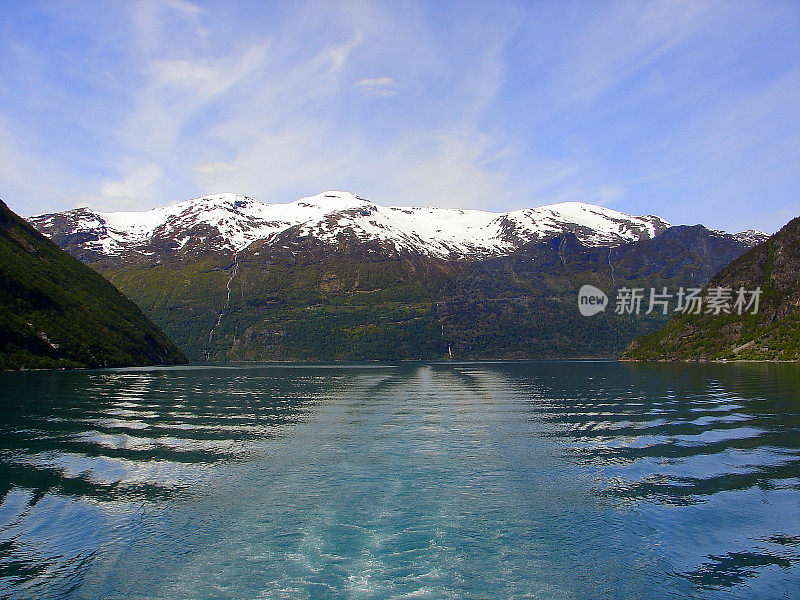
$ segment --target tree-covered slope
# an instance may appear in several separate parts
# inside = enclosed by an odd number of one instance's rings
[[[762,291],[757,314],[753,314],[752,309],[740,315],[735,310],[730,314],[682,314],[672,319],[663,329],[633,341],[622,357],[631,360],[800,360],[800,217],[791,221],[771,238],[742,255],[724,268],[710,280],[708,287],[753,290],[760,287]]]
[[[236,254],[224,251],[171,259],[165,252],[157,259],[143,255],[116,255],[92,264],[137,303],[194,359],[237,360],[435,359],[452,357],[457,359],[601,357],[616,357],[635,336],[657,329],[666,319],[660,316],[616,315],[611,311],[588,318],[580,316],[577,305],[577,291],[586,282],[606,290],[613,297],[613,289],[626,285],[702,285],[722,266],[746,250],[748,244],[701,227],[675,227],[653,239],[641,240],[612,248],[586,246],[571,232],[546,241],[528,244],[508,256],[482,260],[445,260],[405,252],[388,252],[378,244],[342,235],[334,246],[290,230],[278,239],[256,242]]]
[[[185,361],[183,354],[135,305],[101,275],[60,249],[13,212],[0,200],[0,369],[97,367],[179,363]]]

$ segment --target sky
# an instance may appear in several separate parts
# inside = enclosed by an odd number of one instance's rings
[[[800,2],[790,1],[492,1],[365,2],[63,1],[0,2],[0,198],[23,216],[86,206],[105,211],[145,209],[214,192],[237,192],[264,202],[286,202],[327,190],[348,190],[382,205],[440,206],[503,211],[566,201],[590,202],[634,214],[658,214],[674,224],[701,224],[730,231],[757,229],[771,233],[800,213]]]

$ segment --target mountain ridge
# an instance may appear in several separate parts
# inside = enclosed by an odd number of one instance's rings
[[[661,329],[649,335],[633,340],[621,357],[627,361],[764,360],[800,361],[800,217],[792,220],[766,241],[747,251],[724,267],[709,280],[708,287],[729,289],[733,294],[739,289],[760,290],[758,312],[710,314],[705,313],[677,315]]]
[[[584,246],[573,233],[526,245],[509,255],[479,260],[444,260],[421,255],[384,253],[375,245],[348,240],[333,247],[312,238],[285,238],[278,244],[258,242],[240,252],[215,253],[202,257],[177,256],[160,262],[109,258],[91,264],[131,297],[196,360],[278,360],[447,359],[449,344],[456,359],[614,357],[638,334],[653,331],[664,319],[628,318],[606,313],[590,320],[580,316],[576,302],[578,289],[586,282],[608,290],[617,286],[701,285],[724,264],[743,253],[750,246],[700,226],[678,227],[652,239],[635,241],[613,248]]]
[[[129,296],[195,360],[335,360],[448,358],[451,346],[455,359],[614,357],[638,334],[650,332],[666,320],[654,317],[635,320],[602,314],[589,321],[580,316],[575,303],[578,289],[586,282],[608,289],[620,285],[703,285],[717,270],[752,246],[751,235],[726,234],[700,226],[672,226],[657,216],[636,217],[588,204],[568,203],[504,213],[450,209],[381,207],[353,194],[332,191],[281,205],[266,205],[236,194],[206,197],[140,213],[96,213],[82,209],[30,219],[58,245],[102,273]]]
[[[84,208],[32,216],[27,220],[46,235],[61,235],[61,246],[81,247],[83,251],[96,256],[135,251],[152,252],[160,245],[169,245],[174,252],[191,251],[198,239],[213,239],[218,248],[240,251],[256,241],[274,239],[292,228],[295,236],[309,236],[333,243],[342,235],[351,235],[362,241],[377,241],[390,251],[407,251],[448,259],[478,259],[508,254],[526,243],[545,240],[572,231],[586,245],[614,246],[638,239],[655,237],[671,225],[656,215],[635,216],[592,204],[569,202],[499,213],[476,210],[424,207],[381,206],[351,193],[330,191],[282,204],[266,204],[240,194],[213,194],[148,210],[105,213]]]

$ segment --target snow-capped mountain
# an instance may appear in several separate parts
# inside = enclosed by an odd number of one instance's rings
[[[290,230],[295,238],[309,237],[319,242],[335,244],[344,235],[366,242],[376,242],[391,250],[412,252],[439,258],[482,258],[505,255],[526,243],[545,240],[567,232],[573,233],[587,246],[616,246],[626,242],[655,237],[670,225],[658,216],[633,216],[603,207],[575,202],[568,202],[504,213],[440,208],[408,207],[382,207],[349,192],[330,191],[285,204],[266,204],[242,195],[232,194],[210,195],[141,212],[97,212],[84,208],[29,217],[29,222],[62,245],[101,255],[113,255],[131,251],[149,254],[156,249],[178,252],[213,245],[215,249],[241,251],[256,240],[278,240],[280,235]]]
[[[619,331],[645,331],[639,324],[586,329],[590,322],[573,309],[576,291],[588,281],[606,290],[625,284],[644,288],[674,282],[685,287],[702,287],[714,273],[752,247],[758,233],[729,234],[712,231],[701,225],[673,227],[657,216],[633,216],[590,204],[564,203],[503,213],[437,208],[380,206],[347,192],[327,192],[285,204],[267,204],[236,194],[211,195],[142,212],[96,212],[85,208],[31,217],[30,221],[64,250],[96,269],[141,307],[194,360],[288,360],[391,359],[451,356],[470,358],[507,358],[608,356],[629,341]]]
[[[767,240],[770,236],[763,232],[751,229],[732,234],[734,238],[751,246],[755,246]],[[719,231],[719,233],[726,234],[722,231]]]

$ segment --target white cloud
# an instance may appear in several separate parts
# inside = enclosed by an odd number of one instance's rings
[[[567,43],[555,53],[558,62],[552,65],[550,82],[551,92],[562,104],[589,103],[596,100],[676,48],[680,43],[703,29],[716,15],[714,2],[688,2],[654,1],[646,4],[626,3],[607,5],[597,5],[598,13],[581,22],[580,30],[573,32],[571,38],[581,43]]]
[[[127,168],[122,178],[104,183],[100,187],[100,193],[105,202],[105,207],[113,206],[118,207],[132,201],[136,202],[139,198],[148,196],[151,190],[163,174],[162,168],[152,162],[143,164],[132,165]]]
[[[159,51],[167,43],[183,42],[182,37],[187,36],[191,38],[205,38],[208,34],[208,30],[200,23],[204,12],[201,7],[186,0],[142,0],[131,5],[131,18],[135,27],[135,36],[133,41],[139,52],[146,54]]]
[[[213,163],[207,163],[191,167],[194,172],[204,176],[211,176],[223,174],[227,174],[240,172],[243,168],[240,166],[232,163],[220,162],[215,162]]]
[[[176,146],[185,134],[185,130],[196,116],[262,67],[269,47],[269,43],[258,43],[238,53],[209,57],[197,56],[190,59],[153,59],[146,65],[147,85],[137,93],[135,110],[121,131],[121,144],[128,150],[137,150],[158,159],[181,149]]]
[[[612,204],[624,196],[627,190],[622,185],[614,184],[610,184],[608,185],[604,185],[600,187],[599,192],[600,199],[599,203],[603,205]]]
[[[508,176],[499,159],[497,142],[492,137],[474,129],[462,129],[458,128],[434,133],[416,132],[379,163],[391,189],[382,189],[382,194],[390,196],[399,204],[433,205],[452,207],[475,208],[487,207],[487,199],[507,200],[508,190],[503,188]]]
[[[351,88],[364,97],[395,97],[400,87],[396,76],[353,77],[371,69],[377,55],[391,68],[412,76],[411,102],[430,97],[426,87],[438,84],[439,74],[450,70],[440,59],[422,20],[405,30],[397,28],[389,5],[355,4],[299,5],[299,13],[270,29],[270,37],[216,30],[211,10],[190,3],[165,1],[137,3],[131,11],[133,30],[130,68],[140,77],[129,84],[128,111],[121,122],[97,124],[108,147],[89,189],[70,198],[90,199],[105,208],[142,208],[202,193],[222,190],[240,192],[274,201],[289,201],[299,194],[334,188],[347,188],[360,193],[377,190],[379,202],[422,201],[429,195],[452,205],[477,203],[482,192],[497,194],[504,176],[484,154],[491,145],[495,153],[499,140],[476,125],[481,111],[496,96],[502,71],[496,33],[490,30],[471,43],[473,52],[490,45],[489,58],[479,60],[459,87],[438,89],[424,118],[415,120],[413,112],[405,111],[401,120],[387,120],[379,113],[360,112],[352,105]],[[408,10],[408,19],[422,19],[419,10]],[[365,125],[372,117],[374,129]]]
[[[0,129],[0,181],[4,188],[52,205],[82,199],[120,208],[144,208],[213,191],[241,192],[266,201],[286,201],[325,189],[348,189],[386,204],[430,203],[500,210],[563,200],[613,203],[622,211],[657,212],[668,207],[699,214],[702,194],[723,198],[735,181],[740,189],[757,189],[759,172],[777,171],[772,179],[788,182],[798,172],[787,165],[796,154],[798,63],[791,55],[791,30],[771,14],[797,14],[788,4],[757,11],[750,5],[668,2],[561,5],[550,3],[434,5],[428,3],[322,2],[232,4],[167,0],[125,4],[100,4],[81,11],[55,4],[44,8],[63,29],[63,35],[42,44],[35,31],[22,31],[0,45],[21,75],[5,71],[0,120],[15,125]],[[75,46],[82,36],[98,41]],[[669,197],[670,190],[692,201]]]
[[[371,78],[361,79],[352,85],[360,92],[362,96],[371,97],[390,97],[397,96],[397,82],[391,77],[380,77],[376,78]]]

